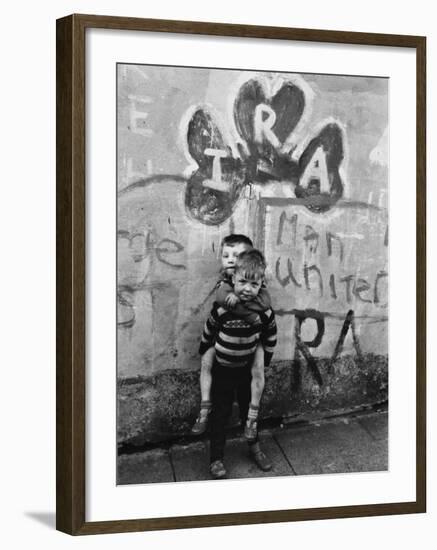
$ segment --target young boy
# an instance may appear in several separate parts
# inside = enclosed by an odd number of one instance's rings
[[[225,425],[231,413],[235,394],[238,402],[240,417],[244,423],[248,414],[251,397],[251,371],[254,357],[260,342],[262,346],[265,366],[269,365],[276,342],[276,326],[274,313],[271,308],[258,312],[259,322],[252,323],[215,302],[208,319],[205,324],[199,351],[202,356],[214,345],[215,357],[211,373],[212,377],[211,396],[210,470],[212,478],[219,479],[226,476],[226,470],[223,463],[225,440]],[[266,265],[263,255],[258,250],[252,249],[241,253],[236,260],[232,277],[233,292],[242,304],[246,304],[254,300],[259,294],[262,287]],[[259,445],[257,432],[249,443],[250,454],[260,469],[268,472],[272,467]]]
[[[269,309],[271,305],[270,297],[263,282],[258,294],[248,301],[241,301],[234,291],[232,279],[235,269],[236,261],[240,254],[253,248],[252,242],[246,235],[232,234],[223,239],[221,247],[221,262],[222,266],[220,278],[216,288],[216,302],[225,309],[232,310],[235,315],[244,319],[251,324],[261,323],[259,313]],[[248,416],[244,421],[245,428],[244,433],[246,438],[250,441],[256,440],[258,414],[260,402],[264,387],[264,352],[261,342],[257,347],[254,357],[251,372],[251,397]],[[211,407],[210,393],[211,389],[211,371],[215,358],[215,347],[210,347],[203,355],[201,361],[200,381],[201,393],[201,405],[199,415],[192,429],[192,433],[197,435],[205,432]]]

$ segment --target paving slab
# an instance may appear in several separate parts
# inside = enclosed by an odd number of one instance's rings
[[[388,466],[388,458],[387,441],[375,441],[365,429],[355,420],[343,420],[318,424],[312,424],[304,427],[285,430],[275,432],[275,437],[292,466],[297,475],[306,475],[374,471],[386,471]]]
[[[361,425],[365,428],[376,441],[387,441],[388,437],[388,413],[376,413],[360,417],[358,420]]]
[[[174,477],[168,451],[161,449],[154,449],[144,452],[121,455],[118,457],[117,466],[118,473],[117,480],[117,485],[173,482]]]
[[[262,472],[250,458],[247,443],[242,436],[229,436],[225,451],[225,463],[228,473],[227,478],[232,479],[356,472],[377,471],[386,471],[388,467],[388,441],[387,432],[388,414],[381,412],[355,417],[344,417],[305,425],[262,430],[260,434],[261,446],[272,462],[274,468],[269,472]],[[136,484],[210,480],[209,467],[209,442],[206,438],[186,444],[174,444],[168,449],[155,449],[129,454],[120,455],[118,459],[118,485]]]
[[[173,465],[176,481],[197,481],[210,479],[209,470],[209,446],[206,440],[186,445],[173,445],[170,450],[170,454]]]
[[[270,472],[262,472],[253,461],[249,454],[248,445],[244,439],[240,438],[231,439],[227,441],[225,452],[225,464],[228,474],[227,479],[249,478],[272,477],[290,475],[294,475],[293,471],[276,442],[270,434],[266,434],[260,433],[260,446],[274,466]]]

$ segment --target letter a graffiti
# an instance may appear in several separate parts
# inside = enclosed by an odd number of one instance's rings
[[[320,181],[320,187],[319,192],[330,194],[330,188],[328,172],[326,161],[326,156],[323,147],[318,147],[314,153],[303,174],[300,181],[300,186],[305,189],[307,188],[310,181],[314,179]]]

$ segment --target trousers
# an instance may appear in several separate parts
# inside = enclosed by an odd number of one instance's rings
[[[211,463],[217,460],[223,460],[226,437],[225,428],[231,414],[234,400],[236,399],[239,407],[239,415],[243,425],[246,423],[251,395],[251,369],[250,365],[242,367],[227,367],[219,365],[216,362],[211,369],[212,379],[211,394],[212,408],[210,418],[210,459]],[[255,444],[257,440],[250,443]]]

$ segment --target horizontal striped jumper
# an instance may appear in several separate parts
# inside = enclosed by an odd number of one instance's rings
[[[230,367],[239,367],[248,365],[252,362],[258,342],[262,343],[265,353],[264,358],[266,367],[270,363],[276,343],[277,331],[274,312],[270,309],[259,313],[260,323],[256,324],[250,324],[245,319],[238,317],[231,311],[225,309],[215,302],[212,308],[210,315],[205,324],[200,345],[199,351],[202,356],[209,348],[214,346],[216,351],[216,360],[220,365]]]

